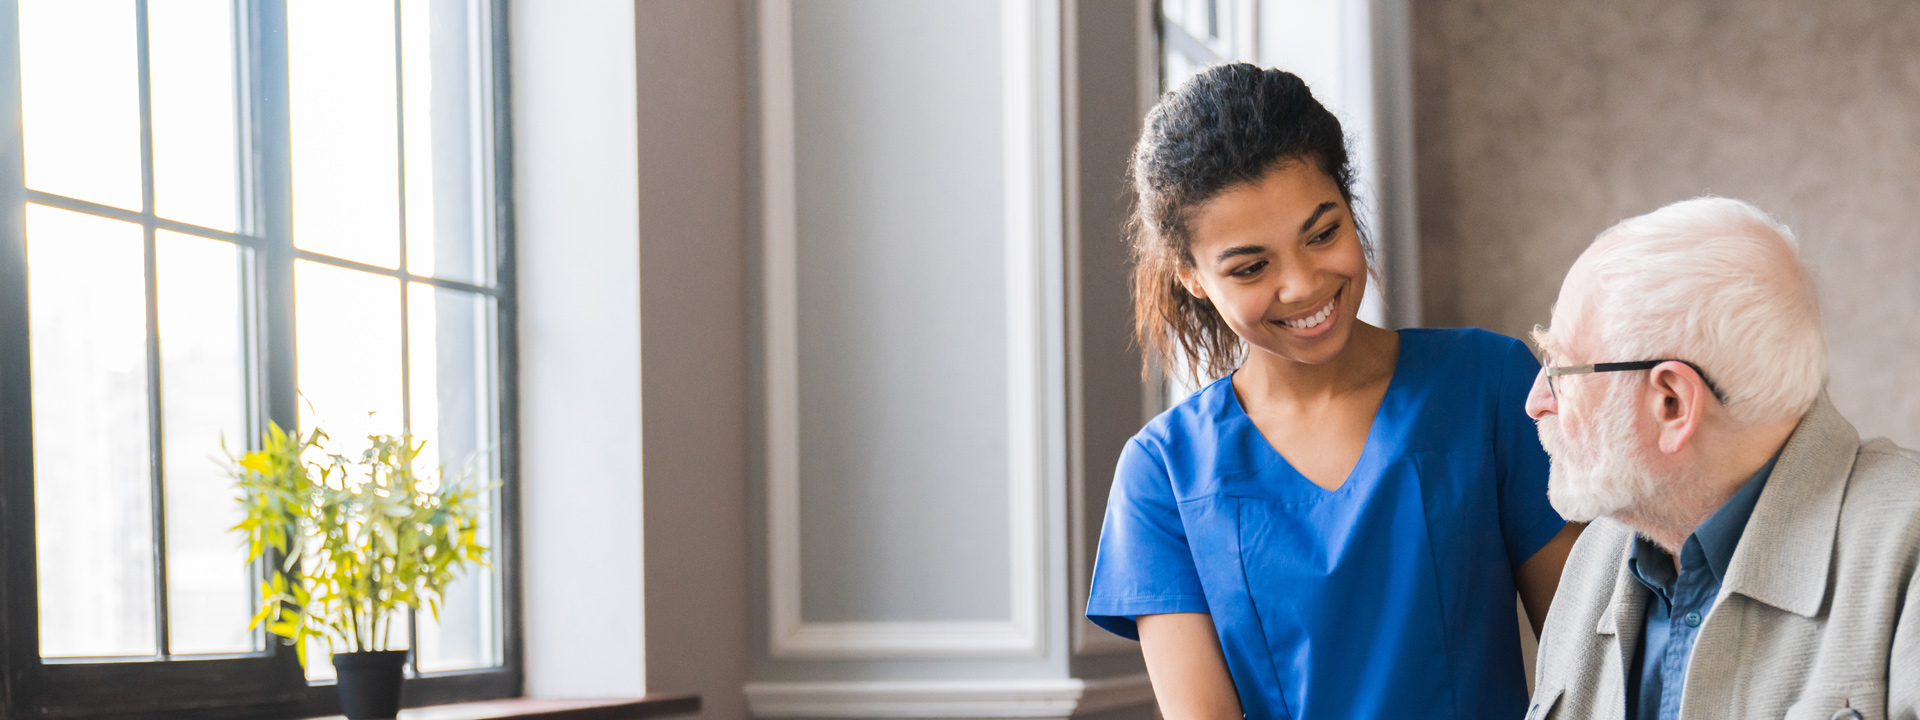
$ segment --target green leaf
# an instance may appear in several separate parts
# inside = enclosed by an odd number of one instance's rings
[[[300,630],[300,625],[297,621],[285,620],[281,620],[268,625],[268,631],[276,635],[289,638],[297,638]]]
[[[477,541],[477,529],[486,509],[481,494],[499,486],[440,468],[437,477],[414,469],[425,443],[406,435],[371,435],[358,453],[334,452],[321,428],[312,428],[304,438],[290,437],[276,425],[263,434],[259,449],[230,460],[228,468],[244,518],[230,530],[240,535],[253,563],[272,549],[281,554],[261,586],[261,604],[249,627],[263,625],[298,648],[304,664],[307,638],[325,638],[332,647],[372,648],[387,638],[392,614],[404,608],[426,608],[438,619],[442,593],[447,583],[470,568],[486,566],[488,550]],[[325,462],[306,462],[302,457],[325,457]]]

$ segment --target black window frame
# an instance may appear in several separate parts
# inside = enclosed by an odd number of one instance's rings
[[[250,198],[254,236],[224,233],[156,218],[152,213],[151,168],[145,174],[146,209],[136,213],[26,190],[24,174],[18,0],[0,0],[0,123],[0,252],[0,604],[0,718],[293,718],[337,714],[338,700],[333,684],[308,684],[292,648],[269,636],[264,651],[243,656],[128,662],[45,662],[39,657],[31,390],[25,224],[28,201],[146,225],[149,248],[156,228],[229,241],[252,248],[247,290],[254,341],[255,414],[294,429],[299,417],[294,371],[293,270],[297,258],[393,276],[403,273],[317,255],[293,248],[285,0],[233,0],[247,58],[238,81],[250,140],[242,150],[241,196]],[[501,572],[501,666],[490,669],[432,674],[406,679],[407,707],[519,696],[524,680],[521,599],[516,306],[508,69],[508,0],[482,0],[478,6],[491,44],[488,73],[494,283],[490,287],[408,276],[407,281],[482,293],[497,299],[494,365],[499,434],[500,522],[491,564]],[[147,0],[134,1],[144,45]],[[142,95],[147,85],[145,52],[140,54]],[[151,134],[143,104],[143,136]]]

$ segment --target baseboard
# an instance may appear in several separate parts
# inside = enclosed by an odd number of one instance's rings
[[[1116,678],[1037,680],[757,682],[746,685],[745,692],[752,716],[763,718],[1063,718],[1147,704],[1154,699],[1146,674]]]

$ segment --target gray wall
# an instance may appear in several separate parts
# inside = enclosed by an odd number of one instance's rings
[[[1821,283],[1830,344],[1832,399],[1866,436],[1886,435],[1907,446],[1920,445],[1920,325],[1911,319],[1920,302],[1920,119],[1920,5],[1913,2],[1789,0],[1761,3],[1656,1],[1548,3],[1482,0],[1414,4],[1416,136],[1425,320],[1430,325],[1478,325],[1515,336],[1546,320],[1562,275],[1595,234],[1621,219],[1706,192],[1746,199],[1778,215],[1796,230]]]
[[[982,2],[903,3],[813,0],[794,4],[792,33],[796,154],[799,427],[802,620],[809,621],[1009,621],[1008,535],[1008,327],[1001,117],[1000,7]]]

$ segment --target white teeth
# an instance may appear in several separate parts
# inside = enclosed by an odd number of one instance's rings
[[[1335,303],[1331,301],[1317,313],[1309,317],[1298,320],[1288,321],[1282,321],[1282,324],[1295,329],[1309,329],[1315,327],[1325,321],[1334,311]]]

